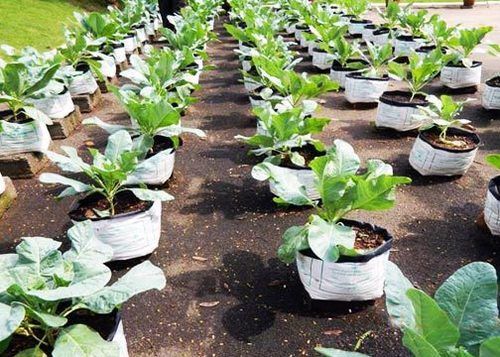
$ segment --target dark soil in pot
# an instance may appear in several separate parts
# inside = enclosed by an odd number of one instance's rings
[[[350,23],[355,24],[371,24],[372,22],[371,20],[365,19],[352,19],[351,18]]]
[[[429,45],[427,46],[423,46],[416,49],[415,48],[415,52],[420,53],[429,53],[435,50],[436,48],[436,46],[434,45]]]
[[[421,106],[426,106],[429,104],[425,98],[425,96],[421,94],[418,94],[411,100],[412,93],[405,91],[385,91],[380,98],[380,101],[386,104],[394,106],[414,107]]]
[[[310,170],[308,166],[311,161],[318,157],[325,155],[325,152],[319,151],[311,144],[308,144],[300,148],[295,148],[291,150],[294,152],[298,152],[305,160],[305,167],[301,167],[296,165],[292,163],[290,159],[287,157],[281,160],[280,167],[284,167],[292,169],[301,170]]]
[[[347,40],[351,40],[362,39],[362,34],[350,34],[343,37]]]
[[[121,313],[115,310],[115,311],[109,314],[95,314],[88,310],[77,310],[68,316],[68,322],[65,326],[67,327],[78,324],[82,324],[86,325],[99,334],[104,340],[111,341],[114,337],[121,320]],[[2,356],[9,357],[13,357],[18,353],[26,349],[36,347],[39,343],[33,338],[14,334],[8,349]],[[49,357],[51,355],[52,349],[42,345],[41,348]],[[60,305],[66,307],[67,305],[63,304]],[[40,338],[44,336],[36,336]]]
[[[421,39],[421,37],[415,37],[411,35],[400,35],[396,37],[397,40],[407,42],[413,42],[418,39]]]
[[[373,24],[367,24],[364,28],[366,29],[373,30],[377,29],[377,25]]]
[[[90,67],[87,63],[83,62],[80,62],[76,64],[75,69],[76,71],[85,72],[90,71]]]
[[[387,28],[382,28],[375,30],[373,33],[373,35],[377,36],[378,35],[383,35],[388,33],[391,31]]]
[[[455,64],[454,63],[450,63],[446,64],[446,67],[461,68],[468,68],[464,66],[462,62],[459,63]],[[474,68],[482,65],[482,62],[478,61],[473,61],[473,63],[471,67],[469,68]]]
[[[459,147],[450,144],[444,143],[439,140],[439,136],[440,132],[437,128],[433,128],[428,130],[420,132],[419,137],[426,142],[436,149],[440,149],[452,152],[466,152],[471,151],[477,148],[480,143],[479,137],[476,133],[466,130],[458,128],[449,128],[447,132],[447,140],[451,141],[455,141],[459,140],[464,142],[464,145]]]
[[[173,149],[172,152],[176,151],[173,140],[171,138],[158,135],[154,137],[154,143],[152,149],[152,151],[146,155],[146,159],[151,157],[165,150],[169,149]],[[182,144],[182,140],[183,139],[179,138],[179,146],[183,145]]]
[[[392,60],[393,61],[400,64],[409,64],[409,58],[406,56],[399,56]]]
[[[387,75],[383,75],[383,77],[371,77],[363,76],[362,74],[358,73],[354,72],[356,73],[350,73],[346,75],[346,77],[351,78],[362,80],[362,79],[366,80],[377,81],[387,81],[389,80],[389,76]]]
[[[75,221],[83,221],[88,219],[95,221],[126,216],[146,211],[153,205],[153,202],[139,200],[131,191],[125,191],[118,193],[115,199],[115,215],[111,217],[100,217],[95,213],[94,209],[101,211],[109,210],[109,203],[104,197],[96,193],[87,196],[80,200],[73,206],[68,214],[71,219]]]
[[[486,81],[485,84],[489,86],[499,88],[500,86],[500,76],[496,76],[498,77],[494,77]]]
[[[332,64],[331,68],[335,71],[353,71],[361,69],[367,65],[369,64],[364,60],[362,59],[349,59],[347,62],[347,66],[343,67],[341,63],[335,60]]]
[[[488,189],[492,194],[495,198],[496,200],[500,201],[500,175],[495,177],[494,177],[490,180],[488,185]]]
[[[309,26],[301,24],[297,24],[299,25],[296,25],[296,29],[302,31],[309,30]]]
[[[11,123],[23,124],[34,121],[33,119],[29,118],[24,114],[26,113],[20,113],[18,114],[16,119],[14,119],[13,111],[9,109],[5,109],[7,110],[0,110],[0,120],[5,120]]]
[[[386,229],[364,222],[359,222],[357,221],[344,219],[341,222],[350,227],[356,232],[355,249],[366,250],[370,250],[368,253],[354,257],[344,256],[340,256],[338,263],[349,262],[360,262],[358,263],[366,262],[377,256],[382,254],[389,250],[392,246],[393,238],[391,234]],[[301,251],[302,254],[315,259],[319,259],[310,248],[309,249]]]

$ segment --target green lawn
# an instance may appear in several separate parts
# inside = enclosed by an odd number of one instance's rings
[[[32,46],[42,50],[51,49],[60,44],[63,40],[63,24],[67,23],[72,20],[74,11],[93,11],[105,9],[105,0],[0,0],[0,44],[4,43],[18,48],[26,46]]]

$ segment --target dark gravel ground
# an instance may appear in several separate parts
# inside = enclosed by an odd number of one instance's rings
[[[283,232],[291,225],[304,223],[311,212],[306,210],[284,210],[276,208],[266,185],[255,181],[250,176],[251,166],[258,161],[246,155],[247,148],[233,139],[236,134],[250,135],[256,130],[243,84],[239,83],[239,64],[233,50],[237,45],[219,26],[220,40],[209,45],[210,57],[217,68],[202,77],[202,88],[197,94],[199,102],[189,109],[184,124],[201,128],[207,132],[207,141],[185,136],[184,145],[178,153],[174,178],[167,189],[177,200],[163,205],[163,233],[160,246],[150,259],[163,268],[168,278],[165,291],[147,293],[130,301],[124,308],[124,322],[131,356],[289,356],[314,355],[313,348],[318,344],[351,350],[362,333],[372,331],[360,350],[373,356],[407,356],[397,332],[389,327],[383,300],[370,304],[338,304],[323,312],[311,311],[294,266],[283,265],[274,256]],[[341,93],[325,95],[321,115],[335,118],[321,138],[328,142],[338,137],[350,141],[362,158],[380,158],[392,164],[396,174],[411,176],[415,183],[398,191],[398,204],[393,210],[380,213],[359,213],[351,217],[386,227],[396,238],[391,257],[416,285],[431,293],[451,273],[468,262],[479,260],[499,265],[492,238],[477,227],[474,223],[482,208],[488,180],[496,173],[484,164],[484,155],[499,149],[497,113],[483,112],[479,100],[468,106],[463,116],[472,120],[477,127],[483,142],[473,167],[463,178],[446,179],[421,177],[408,166],[408,155],[415,136],[374,130],[371,124],[377,110],[355,110],[345,102]],[[1,252],[9,252],[22,236],[43,236],[63,238],[69,223],[67,213],[72,200],[55,201],[52,196],[60,189],[40,184],[36,179],[15,181],[20,196],[0,222]],[[84,150],[84,140],[92,140],[97,147],[104,147],[105,135],[98,128],[84,128],[69,139],[56,144],[72,145]],[[103,108],[94,114],[108,121],[118,121],[126,119],[112,96],[107,93]],[[314,71],[307,60],[298,67],[302,71]],[[486,77],[500,65],[492,63],[485,72]],[[437,84],[432,87],[433,93],[441,90]]]

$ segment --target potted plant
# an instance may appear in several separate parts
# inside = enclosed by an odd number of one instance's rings
[[[283,235],[283,242],[278,251],[278,257],[285,263],[296,261],[300,278],[310,297],[315,300],[356,301],[372,300],[382,296],[385,276],[384,267],[387,261],[392,243],[392,237],[384,228],[343,218],[350,212],[360,210],[372,211],[390,209],[394,204],[396,186],[411,183],[410,178],[393,176],[391,166],[379,160],[368,160],[365,173],[360,173],[360,159],[349,144],[341,140],[335,140],[333,147],[327,150],[326,154],[313,160],[309,165],[314,173],[319,200],[312,200],[306,193],[305,187],[291,176],[277,171],[273,165],[265,162],[255,166],[252,171],[253,177],[259,180],[271,180],[275,183],[278,196],[277,202],[298,205],[308,205],[314,207],[316,211],[303,226],[290,227]]]
[[[397,90],[384,92],[380,98],[375,123],[377,127],[391,128],[400,131],[409,131],[420,127],[423,123],[420,117],[414,115],[420,112],[419,107],[427,106],[426,94],[421,90],[438,75],[442,67],[442,55],[440,51],[436,50],[435,51],[423,57],[421,57],[414,52],[409,55],[409,65],[402,64],[392,61],[388,63],[388,71],[390,76],[395,79],[405,81],[408,87],[409,91],[405,91]]]
[[[370,2],[367,0],[341,0],[341,5],[344,9],[345,13],[352,16],[349,20],[349,33],[353,35],[362,34],[363,30],[365,26],[372,23],[372,21],[367,19],[362,19],[361,16],[366,13],[370,6]]]
[[[307,165],[316,157],[324,155],[325,149],[322,142],[312,138],[312,134],[320,133],[331,119],[310,117],[302,107],[292,108],[279,113],[268,107],[256,108],[252,111],[258,118],[257,133],[251,137],[237,136],[235,138],[243,141],[253,148],[249,153],[259,156],[266,156],[265,161],[273,164],[283,175],[292,176],[304,185],[309,196],[315,199],[319,196],[313,183],[313,172]],[[271,192],[276,193],[272,181],[270,187]]]
[[[88,149],[94,161],[90,164],[85,163],[78,155],[75,149],[70,147],[61,147],[67,156],[47,151],[48,158],[62,170],[71,173],[82,173],[87,178],[88,184],[83,182],[54,173],[42,173],[39,178],[42,183],[61,184],[68,187],[59,194],[58,198],[62,198],[85,193],[87,195],[75,204],[69,213],[70,217],[75,223],[89,219],[98,239],[113,248],[113,260],[124,260],[143,256],[154,251],[158,245],[161,232],[161,201],[173,200],[172,196],[163,191],[155,191],[144,188],[124,186],[138,166],[138,157],[141,153],[134,145],[131,136],[123,130],[112,134],[109,138],[104,154],[95,149]]]
[[[129,132],[140,153],[138,157],[139,162],[135,170],[126,181],[127,184],[163,185],[172,176],[175,160],[175,153],[181,144],[180,135],[184,133],[192,133],[201,137],[205,137],[204,132],[198,129],[186,128],[181,125],[181,114],[165,99],[142,99],[135,95],[126,94],[114,88],[114,92],[128,114],[131,121],[130,125],[121,125],[105,123],[97,117],[87,118],[82,123],[96,125],[112,134],[122,130]]]
[[[449,48],[449,52],[451,56],[451,61],[442,68],[440,79],[442,84],[447,87],[453,89],[473,87],[479,85],[481,81],[481,76],[482,62],[471,60],[470,56],[475,48],[479,45],[487,34],[494,28],[486,26],[481,28],[462,29],[458,31],[458,35],[450,39],[447,44]]]
[[[496,269],[491,265],[484,262],[473,262],[459,269],[448,278],[436,291],[433,298],[421,290],[414,288],[411,282],[406,278],[395,264],[389,262],[385,291],[386,295],[386,306],[392,325],[402,330],[403,334],[402,343],[414,356],[443,356],[451,354],[473,357],[478,356],[496,356],[500,350],[500,340],[498,332],[498,305],[497,301],[498,293]]]
[[[443,95],[439,98],[431,95],[426,98],[430,106],[420,108],[421,112],[417,116],[417,120],[424,122],[412,148],[409,159],[410,165],[422,175],[452,176],[464,174],[472,164],[478,149],[480,141],[479,136],[472,131],[468,130],[470,121],[457,118],[464,106],[470,99],[463,101],[455,101],[449,96]]]
[[[377,45],[383,45],[396,36],[398,27],[401,25],[401,20],[409,10],[411,6],[411,3],[402,8],[397,1],[390,1],[383,11],[380,7],[376,8],[382,21],[381,25],[372,29],[365,28],[363,32],[363,39]]]
[[[382,46],[376,46],[367,42],[367,54],[362,53],[362,58],[370,65],[361,71],[352,73],[346,75],[345,92],[345,99],[351,103],[377,103],[382,93],[387,90],[389,78],[386,71],[387,64],[393,57],[392,46],[389,42]]]
[[[422,46],[425,42],[424,34],[423,30],[426,24],[431,20],[427,18],[428,11],[423,9],[415,12],[407,11],[403,12],[400,16],[402,26],[407,32],[407,34],[401,34],[395,37],[393,42],[394,44],[394,56],[406,56],[414,50]]]
[[[495,109],[500,111],[500,73],[495,75],[489,79],[485,82],[485,86],[482,97],[482,105],[484,109],[490,110]],[[490,53],[496,56],[500,55],[500,44],[489,44]]]
[[[37,71],[31,71],[29,67],[25,64],[20,62],[11,62],[0,68],[0,103],[6,103],[9,109],[0,112],[0,156],[7,156],[21,153],[32,152],[43,152],[48,149],[51,139],[46,126],[52,124],[51,119],[43,112],[35,107],[30,100],[39,92],[45,89],[55,74],[59,67],[57,64]]]
[[[327,24],[329,25],[312,27],[311,30],[318,40],[317,44],[311,51],[313,66],[323,70],[331,68],[336,54],[336,41],[341,38],[347,30],[347,25],[336,26],[335,24]]]
[[[368,64],[365,60],[361,58],[362,53],[357,42],[356,41],[351,43],[342,37],[339,37],[333,41],[334,58],[330,72],[330,78],[334,81],[338,83],[340,88],[345,88],[346,78],[348,74],[357,72],[366,67]]]
[[[160,290],[165,287],[165,276],[161,269],[146,261],[132,268],[123,276],[112,284],[108,285],[112,275],[111,269],[104,264],[110,260],[113,253],[111,248],[97,240],[89,221],[78,223],[68,230],[67,236],[71,243],[71,248],[63,253],[59,249],[62,243],[50,238],[36,237],[25,237],[16,248],[16,253],[4,254],[0,256],[2,262],[0,270],[3,277],[0,292],[0,323],[2,327],[0,335],[2,341],[0,352],[20,356],[66,356],[74,355],[128,357],[127,347],[120,312],[122,305],[135,295],[153,289]]]

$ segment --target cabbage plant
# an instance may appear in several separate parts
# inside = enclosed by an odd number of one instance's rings
[[[372,44],[371,42],[367,42],[367,52],[365,53],[362,52],[361,57],[368,63],[368,67],[360,72],[364,76],[369,77],[380,78],[386,75],[387,71],[387,66],[389,62],[393,57],[393,48],[390,42],[380,46]]]
[[[283,235],[283,241],[278,251],[278,257],[285,263],[292,263],[298,251],[311,249],[318,258],[330,262],[336,262],[341,255],[348,255],[353,256],[359,254],[354,248],[356,233],[352,228],[343,224],[342,220],[348,213],[358,210],[378,211],[393,208],[395,201],[395,188],[400,185],[410,183],[411,179],[407,177],[393,176],[392,167],[379,160],[368,160],[365,171],[360,174],[360,159],[350,144],[344,141],[337,139],[325,155],[314,159],[309,165],[314,174],[315,184],[321,200],[311,200],[307,194],[304,186],[298,182],[297,178],[280,169],[270,163],[264,162],[255,166],[252,171],[252,176],[259,181],[270,180],[274,183],[277,196],[274,201],[281,204],[304,205],[315,207],[316,213],[310,216],[306,225],[290,227]]]
[[[49,159],[62,170],[69,173],[81,173],[85,175],[88,183],[54,173],[42,173],[39,178],[42,183],[60,184],[68,187],[59,194],[58,199],[84,193],[88,195],[95,193],[105,198],[110,206],[105,210],[93,210],[98,217],[107,217],[115,215],[115,200],[118,194],[128,190],[140,200],[147,201],[162,201],[173,200],[172,196],[163,191],[156,191],[145,188],[129,187],[125,186],[128,179],[138,168],[141,151],[135,147],[130,134],[123,129],[109,136],[107,145],[103,154],[96,149],[88,148],[93,160],[91,164],[85,162],[79,157],[76,148],[61,146],[66,155],[62,155],[51,151],[46,153]]]
[[[458,31],[457,35],[451,38],[447,42],[447,46],[449,47],[452,58],[451,62],[456,65],[462,65],[466,67],[470,67],[473,65],[473,61],[470,56],[476,48],[482,41],[487,34],[493,30],[493,27],[489,26],[485,26],[483,27],[467,29],[462,29]]]
[[[0,255],[0,273],[2,277],[0,287],[0,353],[6,352],[14,334],[33,340],[35,344],[17,355],[44,357],[50,355],[55,357],[70,356],[119,356],[119,346],[102,338],[97,332],[83,323],[70,324],[70,320],[75,312],[88,311],[89,315],[96,314],[108,314],[120,309],[125,302],[137,294],[153,289],[162,290],[165,285],[165,276],[161,269],[146,261],[134,267],[114,283],[108,286],[112,276],[111,270],[105,265],[113,256],[112,248],[96,239],[90,221],[84,221],[76,224],[68,230],[67,236],[71,243],[71,248],[63,253],[59,249],[62,243],[50,238],[38,237],[24,237],[22,241],[16,248],[16,253]]]
[[[318,118],[306,117],[304,108],[300,107],[285,110],[281,112],[277,112],[269,106],[255,108],[253,112],[258,118],[262,130],[251,137],[238,136],[234,137],[256,148],[249,151],[256,156],[266,155],[271,157],[265,160],[269,160],[275,164],[279,164],[281,160],[288,158],[293,163],[298,166],[305,166],[305,159],[300,153],[293,150],[308,145],[312,145],[320,152],[325,150],[323,143],[312,138],[312,134],[321,132],[330,121],[328,118]]]

